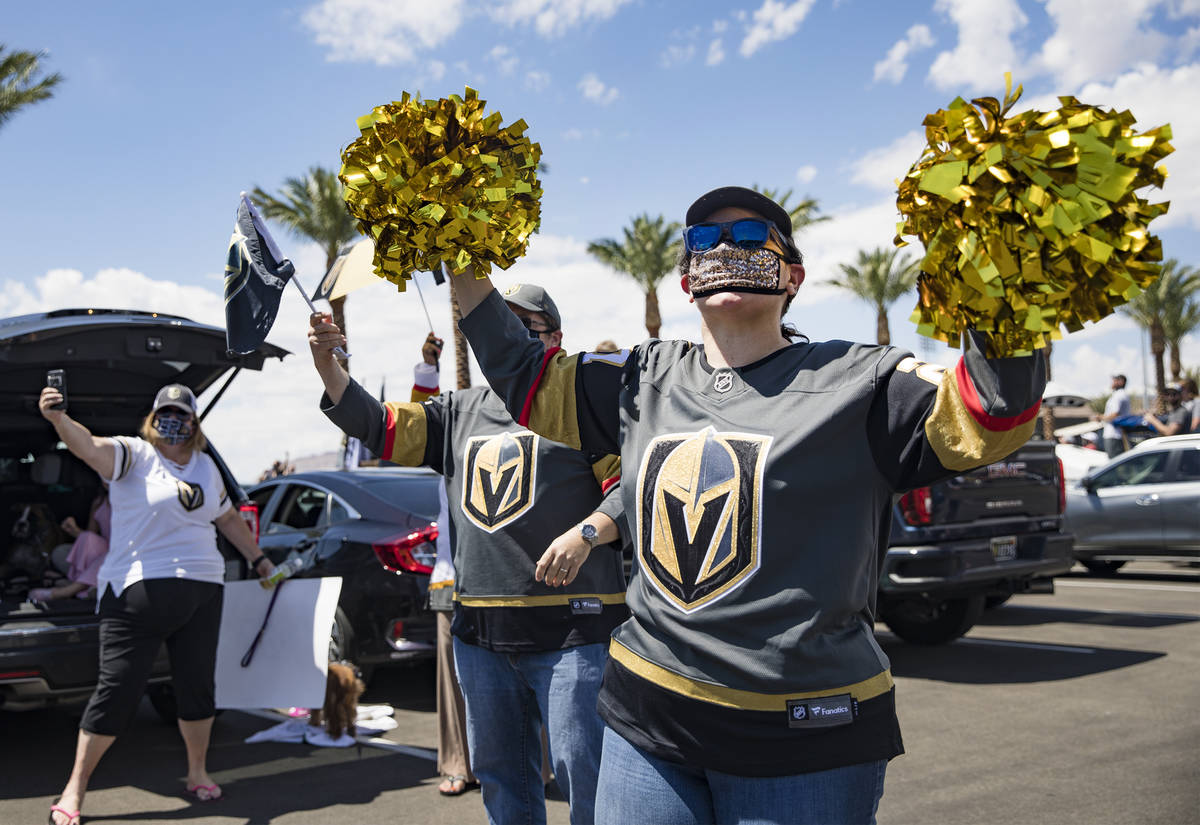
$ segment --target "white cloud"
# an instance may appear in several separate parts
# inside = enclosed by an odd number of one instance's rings
[[[419,0],[325,0],[303,12],[301,19],[304,25],[313,32],[316,42],[328,48],[327,60],[371,62],[381,65],[406,64],[415,60],[419,51],[432,49],[442,44],[460,28],[466,9],[465,0],[443,0],[435,4]]]
[[[519,58],[506,46],[502,45],[497,45],[488,53],[488,57],[493,61],[501,74],[506,75],[512,74],[515,70],[519,62]]]
[[[579,178],[579,183],[585,185],[589,184],[590,182],[590,178],[585,176]]]
[[[1182,60],[1190,59],[1200,48],[1200,26],[1193,26],[1184,34],[1179,39],[1177,45],[1177,56]]]
[[[588,73],[580,80],[578,87],[585,99],[595,102],[601,105],[608,105],[615,101],[619,95],[618,89],[605,85],[594,73]]]
[[[719,34],[727,30],[729,24],[727,20],[715,20],[712,25],[712,33]]]
[[[1162,68],[1146,64],[1122,75],[1110,84],[1093,83],[1083,86],[1078,95],[1080,101],[1130,110],[1138,117],[1137,129],[1144,130],[1170,122],[1173,131],[1175,152],[1163,161],[1170,174],[1162,191],[1151,189],[1141,194],[1152,201],[1171,200],[1171,207],[1167,215],[1150,224],[1153,231],[1184,225],[1200,229],[1200,108],[1195,103],[1200,85],[1200,62],[1172,69]]]
[[[696,48],[694,44],[681,45],[677,44],[670,44],[663,52],[660,57],[660,64],[665,68],[670,68],[688,63],[695,56]]]
[[[958,40],[955,49],[939,53],[930,69],[929,77],[935,86],[941,89],[956,89],[993,90],[1003,87],[1005,71],[1012,71],[1019,76],[1024,66],[1012,41],[1015,33],[1029,22],[1015,0],[991,0],[985,3],[974,0],[936,0],[934,10],[950,19],[958,28]]]
[[[814,4],[816,0],[796,0],[790,4],[777,0],[764,0],[763,4],[754,12],[739,50],[742,57],[749,57],[762,47],[770,43],[786,39],[796,32]]]
[[[797,169],[796,178],[799,183],[804,184],[811,182],[815,178],[818,171],[815,166],[809,165],[805,165]]]
[[[1104,80],[1127,68],[1145,61],[1156,61],[1167,48],[1169,40],[1165,34],[1146,28],[1161,0],[1046,0],[1046,10],[1054,25],[1054,32],[1045,42],[1033,62],[1032,69],[1054,75],[1064,87],[1073,88],[1089,80]]]
[[[926,141],[922,132],[910,131],[886,146],[870,150],[852,164],[851,182],[883,190],[894,190],[896,180],[904,176],[912,164],[919,158]]]
[[[573,127],[564,131],[562,134],[563,140],[581,140],[584,136],[584,132],[577,128]]]
[[[424,63],[425,70],[430,81],[435,82],[440,81],[445,75],[446,69],[446,65],[443,61],[437,60],[431,60]]]
[[[922,24],[916,24],[909,28],[905,36],[894,44],[884,59],[874,65],[874,81],[885,80],[893,84],[898,84],[903,80],[908,68],[907,60],[910,55],[921,49],[931,47],[934,43],[934,39],[928,27]]]
[[[726,56],[721,38],[716,38],[711,41],[709,46],[705,61],[707,66],[715,66],[723,62]]]
[[[525,87],[531,91],[536,92],[544,91],[549,86],[551,78],[547,72],[535,70],[526,73],[525,80]]]
[[[489,13],[493,19],[510,25],[533,24],[537,32],[546,37],[558,37],[570,29],[588,22],[608,19],[631,0],[504,0],[491,5]],[[436,9],[438,4],[429,4]]]

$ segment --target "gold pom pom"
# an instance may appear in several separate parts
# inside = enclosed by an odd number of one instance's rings
[[[902,235],[916,235],[927,249],[918,280],[918,303],[912,317],[920,333],[958,347],[965,328],[986,332],[993,356],[1028,355],[1052,340],[1111,314],[1115,307],[1133,298],[1157,276],[1162,255],[1160,241],[1146,231],[1150,220],[1166,212],[1169,203],[1150,203],[1134,193],[1147,185],[1162,186],[1167,170],[1155,165],[1173,150],[1169,124],[1139,134],[1130,111],[1105,110],[1064,95],[1059,108],[1049,112],[1030,111],[1008,115],[1023,90],[1013,92],[1009,74],[1003,103],[994,98],[956,99],[947,108],[925,117],[927,147],[899,185],[897,205],[904,219],[898,226],[895,244],[903,246]]]
[[[536,174],[542,148],[524,135],[527,125],[522,119],[502,128],[500,113],[484,114],[485,104],[469,86],[464,95],[424,101],[405,92],[400,100],[378,107],[357,121],[362,135],[343,151],[340,178],[344,186],[344,198],[361,231],[375,240],[374,272],[403,289],[414,271],[433,271],[443,263],[456,274],[473,264],[480,274],[490,273],[492,263],[505,270],[525,253],[529,237],[539,228],[541,187]]]

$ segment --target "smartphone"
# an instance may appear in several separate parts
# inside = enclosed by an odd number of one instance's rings
[[[56,389],[62,394],[63,400],[59,403],[50,407],[50,409],[59,410],[65,410],[67,407],[67,392],[65,386],[65,371],[62,369],[47,370],[46,377],[46,386]]]

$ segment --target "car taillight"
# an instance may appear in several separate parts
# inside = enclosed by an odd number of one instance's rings
[[[932,519],[932,499],[930,487],[920,487],[902,495],[899,502],[904,519],[910,525],[915,526],[931,524]]]
[[[257,503],[251,502],[247,502],[238,505],[239,515],[243,518],[251,532],[256,542],[259,540],[259,515]]]
[[[438,530],[437,525],[430,525],[415,531],[388,538],[381,542],[371,545],[381,564],[390,571],[429,574],[433,569],[432,565],[425,563],[425,560],[433,561],[429,553],[414,554],[415,550],[424,544],[432,544],[437,540]],[[423,559],[418,559],[415,555],[421,555]]]
[[[1063,463],[1061,459],[1057,459],[1058,467],[1058,513],[1061,514],[1065,512],[1066,496],[1066,484]]]

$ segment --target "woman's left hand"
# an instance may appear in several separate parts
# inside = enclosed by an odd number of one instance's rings
[[[572,528],[555,539],[538,561],[535,568],[535,580],[545,582],[548,586],[555,587],[569,585],[576,577],[591,550],[587,543],[582,537],[576,527]]]
[[[255,573],[262,579],[266,579],[275,572],[275,565],[271,562],[269,558],[264,557],[254,568]]]

